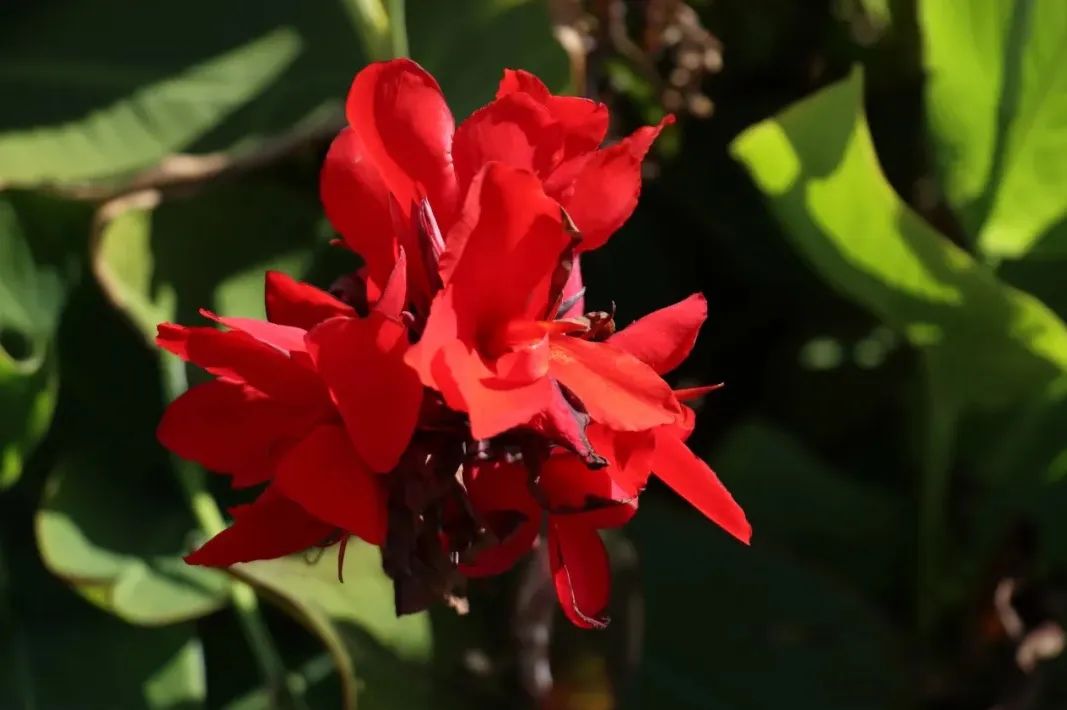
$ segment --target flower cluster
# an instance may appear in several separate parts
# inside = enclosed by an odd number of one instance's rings
[[[217,566],[276,557],[355,536],[382,548],[383,567],[395,582],[398,613],[414,611],[458,590],[466,578],[502,573],[537,544],[545,545],[560,603],[569,620],[584,628],[603,625],[610,580],[608,559],[598,531],[627,523],[652,472],[726,531],[747,543],[751,531],[743,513],[709,467],[685,446],[695,415],[685,402],[714,388],[673,390],[661,377],[685,359],[706,316],[706,302],[698,294],[616,331],[611,313],[584,313],[579,255],[603,245],[633,211],[640,188],[641,161],[663,126],[644,127],[617,143],[601,148],[609,124],[606,106],[586,99],[552,95],[534,75],[507,70],[494,100],[456,127],[436,81],[413,61],[397,60],[369,65],[355,79],[345,106],[349,125],[334,139],[321,174],[321,193],[327,217],[365,264],[341,292],[325,292],[275,272],[266,274],[266,321],[203,314],[225,328],[160,325],[158,344],[215,376],[174,401],[159,426],[159,440],[177,454],[232,477],[234,487],[264,486],[255,501],[232,511],[233,524],[187,557],[188,563]]]

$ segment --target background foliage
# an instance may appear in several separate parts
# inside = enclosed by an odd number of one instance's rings
[[[754,545],[745,550],[658,488],[623,535],[609,538],[615,569],[614,622],[604,633],[578,632],[555,620],[550,651],[557,687],[541,704],[551,708],[682,707],[722,709],[1061,708],[1067,701],[1062,625],[1067,609],[1067,309],[1067,86],[1063,70],[1067,6],[1059,0],[612,1],[432,0],[157,4],[122,0],[14,1],[0,7],[0,380],[0,708],[512,707],[526,703],[520,678],[537,652],[514,639],[530,620],[514,610],[527,579],[521,572],[473,586],[469,616],[444,609],[398,620],[374,550],[350,546],[343,585],[336,584],[334,553],[242,566],[232,574],[186,567],[179,556],[223,523],[216,506],[238,502],[195,468],[169,458],[153,437],[163,404],[196,375],[159,358],[148,343],[158,320],[193,320],[200,305],[225,314],[262,315],[261,272],[274,267],[324,286],[353,265],[336,249],[316,198],[317,170],[354,72],[398,48],[397,15],[404,8],[409,53],[437,76],[458,118],[492,97],[502,67],[529,68],[557,89],[578,89],[612,104],[615,136],[676,109],[683,120],[659,145],[638,212],[607,248],[585,261],[592,308],[618,303],[620,323],[702,289],[712,316],[678,383],[727,381],[705,404],[691,445],[717,469],[754,522]]]

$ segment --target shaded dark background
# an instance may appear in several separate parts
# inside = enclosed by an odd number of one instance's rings
[[[529,67],[556,89],[570,86],[611,105],[613,138],[673,110],[680,118],[650,159],[640,206],[628,224],[584,263],[590,309],[617,306],[619,324],[702,290],[711,313],[693,356],[671,377],[676,384],[727,383],[702,403],[691,447],[710,462],[746,510],[755,529],[753,547],[744,549],[655,483],[631,526],[607,539],[616,569],[611,626],[605,632],[579,632],[558,616],[548,625],[556,687],[542,706],[554,708],[671,707],[722,709],[1061,708],[1067,704],[1067,672],[1058,654],[1065,603],[1063,557],[1042,516],[1056,516],[1057,489],[1040,489],[1043,514],[978,515],[1033,486],[992,486],[973,477],[966,445],[953,463],[944,519],[950,553],[934,584],[920,572],[924,394],[919,357],[903,338],[824,282],[799,256],[728,146],[740,131],[864,65],[867,113],[880,161],[897,194],[950,239],[965,241],[938,185],[923,117],[923,68],[915,2],[908,0],[538,2],[408,0],[410,53],[437,76],[459,119],[491,97],[503,66]],[[352,20],[356,2],[137,3],[124,0],[8,1],[0,9],[0,229],[21,235],[30,257],[3,242],[0,274],[0,345],[24,370],[0,370],[0,433],[7,490],[0,490],[0,708],[270,707],[272,702],[217,578],[187,578],[175,559],[197,535],[183,495],[152,433],[164,402],[166,375],[143,335],[157,319],[193,320],[200,305],[233,315],[257,315],[263,268],[280,268],[324,286],[353,265],[338,251],[316,201],[317,173],[349,81],[368,58]],[[469,616],[438,608],[421,626],[391,624],[387,591],[360,593],[360,575],[349,569],[343,591],[332,590],[330,560],[304,566],[326,569],[321,582],[253,579],[298,695],[311,707],[337,707],[343,688],[308,608],[323,610],[353,666],[362,708],[532,706],[520,680],[541,653],[514,640],[517,627],[545,625],[543,611],[515,612],[528,582],[523,570],[473,585]],[[1063,307],[1060,263],[1008,267],[1000,275]],[[551,22],[568,26],[589,54],[562,51]],[[1048,650],[1036,666],[1020,669],[1019,650],[1026,644]],[[166,155],[221,156],[184,171]],[[158,194],[126,201],[115,220],[106,207],[146,186]],[[215,61],[250,42],[263,42],[229,63]],[[980,422],[960,436],[997,436]],[[223,504],[238,500],[218,485]]]

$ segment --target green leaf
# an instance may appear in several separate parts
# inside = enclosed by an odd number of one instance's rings
[[[406,12],[412,57],[436,76],[458,120],[492,99],[505,68],[525,69],[536,74],[551,88],[558,91],[564,88],[568,80],[568,63],[563,49],[553,37],[547,4],[539,0],[489,0],[484,2],[444,3],[437,0],[408,0]]]
[[[1067,253],[1067,223],[1067,166],[1061,158],[1067,149],[1067,72],[1062,71],[1067,57],[1067,5],[1057,0],[990,0],[986,2],[922,2],[919,7],[928,80],[926,87],[927,120],[947,194],[982,252],[991,258],[1018,258],[1032,251]],[[1059,238],[1052,239],[1048,231],[1058,227]]]
[[[14,484],[21,472],[24,458],[48,429],[55,405],[57,382],[54,357],[51,353],[51,342],[63,301],[64,290],[54,271],[37,263],[12,205],[0,196],[0,490]]]
[[[295,192],[267,183],[248,182],[211,189],[193,200],[167,203],[153,210],[135,209],[121,215],[105,228],[94,256],[94,271],[110,299],[133,320],[146,336],[153,339],[159,322],[176,319],[202,321],[196,310],[208,307],[228,316],[264,317],[263,280],[266,269],[277,269],[298,277],[310,266],[315,245],[328,249],[318,235],[319,205]]]
[[[745,131],[731,146],[734,156],[744,163],[797,249],[829,284],[897,329],[932,357],[940,390],[962,407],[974,404],[993,407],[1031,396],[1067,370],[1067,327],[1039,300],[997,280],[993,273],[942,236],[906,206],[893,191],[880,169],[862,109],[862,74],[858,72]]]
[[[347,707],[376,708],[450,706],[448,698],[435,695],[429,676],[433,640],[429,615],[424,613],[400,617],[395,616],[392,581],[382,572],[379,550],[353,538],[346,550],[343,584],[337,578],[337,545],[324,549],[315,561],[303,556],[233,566],[234,573],[276,601],[324,642],[340,674]]]
[[[734,428],[716,449],[711,459],[716,469],[730,472],[730,491],[742,505],[759,538],[758,544],[774,543],[810,560],[814,560],[874,592],[892,591],[900,576],[895,566],[909,537],[900,531],[900,521],[906,519],[906,503],[890,491],[845,475],[820,459],[788,433],[761,421],[748,421]]]
[[[0,131],[0,181],[31,185],[46,181],[74,181],[123,174],[152,164],[170,153],[183,151],[238,109],[249,102],[291,65],[300,50],[301,39],[292,29],[282,28],[168,76],[137,86],[132,93],[75,120],[53,125],[29,127],[23,130]],[[31,80],[33,66],[6,73],[8,81]],[[83,80],[92,80],[83,74],[92,70],[90,66],[82,69]]]
[[[15,551],[13,545],[0,545],[0,659],[0,708],[48,708],[97,707],[100,702],[109,707],[187,710],[203,707],[206,691],[203,650],[190,625],[177,625],[161,629],[144,629],[128,625],[92,608],[48,577],[29,553]],[[9,559],[4,553],[9,549],[14,552]]]
[[[195,0],[172,6],[151,7],[126,0],[78,0],[60,4],[32,4],[10,10],[0,26],[0,96],[17,96],[0,115],[0,185],[112,179],[151,165],[174,151],[195,154],[252,150],[298,126],[308,128],[341,125],[341,107],[352,77],[366,62],[349,4],[359,0],[308,5],[277,0],[258,2],[254,14],[242,6]],[[564,85],[567,61],[553,35],[544,3],[537,0],[502,0],[458,4],[421,0],[410,2],[407,13],[413,56],[436,74],[459,116],[491,98],[504,66],[523,68],[540,73],[552,87]]]
[[[145,625],[163,625],[196,618],[217,610],[226,603],[229,585],[225,574],[216,570],[186,565],[180,556],[190,548],[195,528],[191,515],[185,511],[176,487],[158,485],[170,475],[160,455],[154,460],[142,460],[128,449],[124,457],[116,458],[112,447],[67,457],[50,473],[36,521],[37,542],[44,562],[51,571],[74,586],[90,600],[128,622]]]
[[[738,544],[696,513],[651,496],[642,505],[631,532],[641,556],[647,620],[644,652],[631,707],[707,708],[717,710],[741,708],[781,708],[798,706],[834,710],[879,710],[899,706],[903,677],[893,658],[897,641],[888,622],[846,585],[761,543],[758,528],[752,548]],[[763,682],[771,668],[774,672],[774,682]],[[740,475],[726,481],[732,488]]]

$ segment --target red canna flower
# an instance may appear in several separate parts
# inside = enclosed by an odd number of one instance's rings
[[[747,543],[751,532],[743,512],[713,473],[685,444],[696,420],[686,401],[715,387],[673,391],[662,378],[690,353],[708,308],[698,294],[616,331],[612,314],[584,312],[579,254],[602,245],[633,211],[640,187],[640,164],[662,126],[642,128],[618,143],[601,149],[609,120],[605,106],[584,99],[554,96],[531,74],[506,71],[495,99],[456,128],[435,80],[410,60],[372,64],[355,78],[346,107],[350,125],[334,140],[322,171],[321,192],[327,216],[365,264],[339,298],[276,273],[266,275],[267,321],[206,315],[227,330],[160,325],[158,344],[215,376],[172,402],[158,429],[161,442],[177,454],[231,477],[234,487],[263,486],[253,503],[233,509],[234,524],[187,557],[189,563],[221,566],[283,555],[355,535],[382,548],[383,567],[394,581],[397,613],[417,611],[461,588],[465,579],[505,572],[545,534],[549,567],[563,611],[579,627],[603,626],[610,587],[609,561],[598,530],[626,524],[653,472],[714,522]]]
[[[159,440],[174,453],[232,477],[235,487],[270,484],[254,503],[233,511],[235,523],[187,558],[190,563],[218,566],[284,555],[326,541],[340,530],[380,545],[386,537],[386,490],[376,475],[393,469],[409,442],[420,407],[422,387],[402,360],[407,347],[406,328],[378,309],[361,319],[352,308],[328,294],[277,273],[266,274],[267,322],[243,318],[223,318],[201,311],[230,330],[160,324],[158,345],[214,375],[215,379],[193,387],[171,404],[158,427]]]

